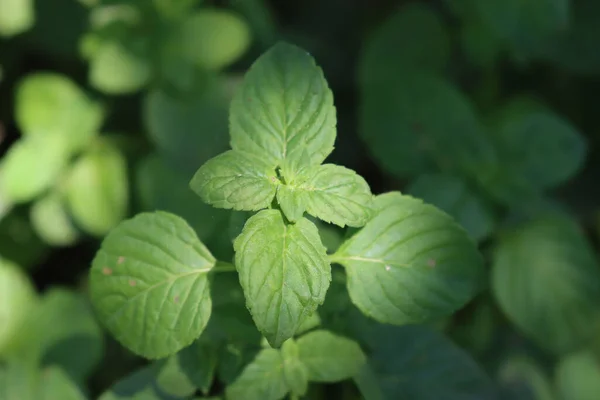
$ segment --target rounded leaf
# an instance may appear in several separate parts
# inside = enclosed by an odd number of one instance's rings
[[[74,226],[67,212],[62,198],[59,194],[53,193],[35,202],[30,210],[30,215],[31,223],[37,234],[47,243],[54,246],[67,246],[76,242],[79,236],[79,232]]]
[[[331,269],[326,257],[326,249],[321,243],[317,227],[304,217],[294,224],[287,224],[279,210],[263,210],[248,219],[241,234],[234,241],[235,255],[235,263],[246,300],[246,304],[258,328],[267,339],[272,347],[278,347],[294,335],[303,322],[313,314],[319,305],[323,303],[331,278]]]
[[[92,264],[90,283],[91,298],[101,320],[118,341],[135,353],[150,359],[167,357],[192,344],[205,328],[211,312],[211,302],[207,274],[215,263],[215,259],[204,245],[200,242],[192,228],[181,218],[167,212],[142,213],[131,219],[123,221],[107,235]]]
[[[226,10],[205,8],[189,16],[183,23],[181,27],[181,44],[184,54],[198,66],[212,70],[217,70],[227,66],[242,56],[248,48],[251,42],[251,33],[249,27],[245,21],[235,14]]]
[[[33,0],[2,0],[0,3],[0,36],[5,36],[10,37],[21,33],[31,28],[35,21],[35,9]]]
[[[493,256],[492,285],[493,292],[502,310],[519,329],[543,348],[556,353],[564,353],[582,345],[594,335],[600,325],[600,311],[597,305],[600,300],[600,269],[592,249],[580,228],[575,222],[564,216],[554,216],[536,220],[504,236]]]
[[[462,307],[482,289],[485,272],[482,256],[466,231],[444,212],[417,199],[394,192],[378,196],[375,200],[375,216],[360,230],[343,243],[331,259],[345,267],[347,275],[347,285],[351,300],[362,312],[380,322],[397,325],[420,323],[437,319],[450,315]]]
[[[124,155],[116,148],[108,143],[98,143],[98,146],[80,157],[72,166],[67,176],[65,190],[69,210],[78,226],[91,235],[102,236],[123,219],[126,213],[129,199],[127,166]]]
[[[4,354],[15,335],[18,335],[31,310],[34,308],[36,296],[34,287],[27,276],[18,266],[7,260],[0,260],[0,355]]]
[[[582,351],[571,354],[560,360],[555,373],[556,379],[556,383],[561,399],[568,400],[595,400],[600,392],[600,361],[594,353],[590,351]]]

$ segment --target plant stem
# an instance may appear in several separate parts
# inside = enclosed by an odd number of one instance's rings
[[[210,273],[228,272],[232,272],[236,271],[236,270],[235,266],[231,263],[222,261],[217,261],[215,266],[211,269]]]

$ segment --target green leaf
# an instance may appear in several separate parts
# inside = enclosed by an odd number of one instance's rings
[[[102,142],[82,156],[72,165],[67,177],[65,189],[67,203],[71,214],[78,226],[88,233],[97,236],[103,236],[120,221],[125,217],[129,199],[127,166],[124,155],[115,147],[106,142]]]
[[[190,346],[180,351],[177,355],[178,362],[183,372],[191,382],[205,394],[208,394],[214,379],[217,361],[216,353],[210,344],[203,343],[197,340]]]
[[[214,265],[216,260],[198,239],[192,228],[181,218],[165,212],[142,213],[131,219],[122,222],[107,235],[93,261],[90,279],[91,298],[101,320],[115,338],[134,353],[150,359],[162,358],[172,354],[192,344],[205,328],[211,313],[211,302],[207,274]]]
[[[226,399],[231,400],[278,400],[283,398],[289,391],[284,374],[284,362],[282,354],[277,349],[263,349],[251,363],[246,366],[242,373],[234,383],[226,388]]]
[[[34,2],[31,0],[3,0],[0,3],[0,36],[4,36],[8,37],[16,35],[26,31],[32,27],[35,21],[35,13]]]
[[[256,211],[270,206],[276,193],[279,182],[274,169],[267,163],[262,160],[251,155],[230,150],[205,163],[195,174],[190,183],[190,187],[206,203],[218,208],[231,209],[242,211]]]
[[[302,218],[304,213],[306,210],[306,193],[302,190],[297,191],[295,187],[288,185],[282,184],[277,186],[277,192],[276,196],[278,205],[286,217],[290,221],[295,222]]]
[[[183,173],[166,162],[156,154],[151,154],[145,158],[137,165],[136,172],[137,189],[142,211],[153,211],[157,210],[170,212],[184,218],[194,229],[201,240],[208,240],[216,229],[229,217],[226,211],[217,209],[200,201],[195,193],[190,189],[188,174]]]
[[[169,397],[163,394],[157,386],[156,381],[156,377],[162,364],[158,362],[140,369],[122,379],[99,397],[99,400],[173,400],[173,397]]]
[[[168,358],[161,366],[156,377],[156,386],[160,388],[164,393],[181,398],[188,398],[196,392],[196,387],[185,372],[178,355],[175,355]]]
[[[341,227],[347,226],[358,227],[363,226],[368,220],[371,214],[372,196],[368,183],[360,176],[353,171],[338,165],[326,164],[313,167],[302,169],[294,179],[288,183],[286,191],[278,191],[277,198],[288,218],[293,221],[297,220],[301,215],[298,210],[305,208],[308,213],[326,222],[335,224]],[[296,213],[287,212],[284,204],[293,204],[298,206],[287,206]]]
[[[74,380],[78,383],[83,384],[100,362],[104,353],[103,334],[85,297],[62,288],[54,288],[46,292],[39,305],[27,315],[27,322],[28,329],[23,331],[14,343],[9,356],[13,359],[28,361],[33,365],[55,365],[60,367]]]
[[[133,48],[117,41],[104,41],[94,53],[90,60],[89,81],[92,86],[104,93],[115,95],[127,94],[136,92],[142,88],[149,82],[152,73],[150,60],[138,51],[135,51]]]
[[[63,200],[61,195],[57,193],[52,193],[36,201],[30,209],[30,217],[32,225],[38,235],[47,243],[54,246],[66,246],[74,244],[77,240],[79,236],[79,232],[74,226],[68,214]]]
[[[251,43],[251,33],[247,23],[236,14],[222,9],[216,9],[204,8],[185,19],[181,26],[181,43],[183,54],[197,65],[203,68],[211,70],[218,70],[229,65],[241,57],[247,50]]]
[[[170,19],[176,19],[187,14],[196,7],[202,0],[153,0],[154,7],[158,10],[159,13]]]
[[[30,270],[40,266],[40,260],[48,253],[49,249],[36,234],[30,221],[28,213],[20,207],[12,210],[0,220],[0,254],[2,257],[12,261],[24,268]]]
[[[34,136],[20,138],[9,148],[8,152],[3,158],[0,164],[0,186],[3,199],[14,203],[22,203],[31,201],[55,184],[66,166],[68,161],[68,152],[64,141],[51,136]]]
[[[304,396],[308,389],[309,377],[307,368],[299,358],[299,349],[297,344],[293,339],[289,339],[281,346],[281,352],[283,359],[283,368],[284,378],[286,383],[293,395],[298,396]]]
[[[10,349],[11,341],[18,335],[25,326],[29,312],[34,308],[36,297],[35,289],[25,273],[15,264],[7,260],[0,260],[0,356]]]
[[[446,213],[409,196],[404,196],[397,192],[391,192],[377,197],[375,201],[376,215],[357,233],[348,239],[332,257],[332,261],[342,264],[346,269],[348,290],[353,303],[365,314],[382,323],[397,324],[420,323],[448,316],[462,307],[476,295],[482,287],[485,272],[482,257],[465,231]]]
[[[294,335],[300,325],[323,303],[331,278],[330,266],[326,258],[326,250],[320,241],[318,230],[314,224],[306,219],[301,219],[295,224],[289,225],[285,223],[282,214],[277,210],[262,210],[247,221],[241,234],[234,242],[235,261],[248,308],[258,328],[273,347],[279,347],[286,340]]]
[[[477,400],[494,398],[490,379],[470,356],[439,332],[423,326],[387,327],[380,328],[370,341],[371,350],[369,363],[384,395],[384,399],[396,399],[400,393],[407,399],[432,400]]]
[[[581,170],[585,161],[587,153],[587,141],[570,123],[559,116],[547,111],[538,110],[529,112],[509,113],[504,120],[499,123],[495,137],[500,157],[498,169],[507,171],[514,176],[514,180],[520,179],[537,190],[553,188],[565,182]]]
[[[324,330],[318,330],[306,334],[297,341],[300,359],[307,368],[310,381],[323,382],[336,382],[348,379],[357,374],[362,366],[366,361],[366,357],[357,343],[351,340]]]
[[[144,122],[150,138],[162,156],[166,156],[173,165],[191,174],[195,172],[201,164],[224,151],[228,148],[227,99],[225,93],[224,81],[209,82],[208,87],[203,90],[194,92],[187,96],[177,95],[165,91],[155,90],[150,91],[143,100],[143,114]]]
[[[600,362],[597,355],[589,351],[580,351],[569,355],[562,359],[558,364],[555,374],[556,383],[561,399],[568,400],[594,400],[597,396],[600,390]]]
[[[451,215],[461,226],[463,226],[474,240],[479,241],[485,239],[492,231],[494,227],[494,216],[488,204],[471,189],[468,185],[466,181],[456,176],[437,174],[426,174],[418,177],[410,186],[407,190],[411,195],[437,207]]]
[[[493,258],[492,277],[492,289],[500,307],[513,323],[528,337],[547,350],[557,353],[563,353],[584,345],[586,341],[592,338],[600,325],[600,314],[597,305],[600,300],[600,271],[596,257],[589,242],[576,222],[564,216],[557,215],[536,220],[513,231],[506,234],[498,245]]]
[[[42,371],[40,375],[39,395],[38,399],[43,400],[53,400],[57,399],[66,400],[83,400],[87,399],[74,382],[58,367],[49,367]]]
[[[310,55],[300,48],[286,43],[278,43],[261,56],[249,69],[240,88],[236,91],[230,107],[230,125],[231,145],[234,150],[251,153],[260,157],[274,167],[283,167],[285,177],[290,180],[301,167],[320,164],[332,152],[336,134],[336,112],[333,102],[333,94],[329,88],[321,70]]]
[[[11,400],[15,399],[22,400],[40,400],[36,391],[39,380],[39,376],[38,372],[33,365],[19,361],[15,361],[0,365],[0,400]]]
[[[377,85],[362,85],[363,94],[360,109],[359,132],[374,159],[384,170],[401,178],[409,177],[436,169],[448,172],[456,172],[462,175],[477,175],[482,167],[491,164],[495,161],[494,149],[486,136],[469,99],[449,82],[431,73],[420,71],[413,71],[396,76],[396,78]]]
[[[425,3],[410,3],[400,7],[371,33],[369,35],[362,51],[359,70],[361,84],[384,83],[397,78],[398,71],[416,68],[440,73],[446,66],[450,57],[450,36],[439,14]]]
[[[15,117],[22,134],[28,136],[57,136],[63,139],[72,153],[83,149],[99,131],[104,118],[104,112],[101,106],[88,97],[72,80],[65,76],[57,74],[44,72],[29,75],[20,82],[17,87],[15,102]]]
[[[520,384],[526,387],[533,395],[536,400],[555,400],[553,388],[548,378],[542,369],[532,360],[524,356],[512,356],[500,366],[499,376],[499,380],[506,385],[515,386]]]

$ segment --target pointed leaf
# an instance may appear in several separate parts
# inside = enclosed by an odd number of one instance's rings
[[[336,134],[336,113],[333,103],[333,95],[326,82],[321,68],[317,67],[313,58],[305,51],[295,46],[279,42],[259,58],[248,71],[242,85],[237,91],[232,101],[230,111],[230,124],[231,144],[233,149],[254,154],[262,158],[272,166],[286,167],[292,175],[303,166],[320,164],[332,152]]]
[[[306,198],[304,191],[301,190],[297,191],[295,187],[283,184],[278,186],[277,191],[277,202],[279,206],[288,220],[295,222],[302,218],[306,208],[305,202]]]
[[[348,379],[358,373],[366,361],[366,357],[358,344],[351,340],[324,330],[318,330],[306,334],[297,340],[299,351],[299,356],[301,361],[307,368],[310,381],[321,382],[335,382]]]
[[[190,186],[200,197],[203,201],[217,208],[231,209],[243,211],[254,211],[266,208],[270,205],[276,193],[278,181],[275,170],[259,158],[246,154],[230,150],[209,160],[198,170],[190,182]]]
[[[500,243],[494,254],[492,270],[492,289],[500,307],[509,318],[525,335],[534,340],[543,348],[556,353],[564,353],[583,345],[595,335],[600,324],[600,311],[597,305],[600,300],[600,271],[596,257],[591,246],[580,227],[568,217],[557,215],[534,221],[506,235]]]
[[[372,196],[369,186],[366,181],[352,170],[333,164],[327,164],[309,168],[303,169],[293,181],[289,183],[291,193],[301,199],[297,202],[304,205],[308,213],[326,222],[335,224],[341,227],[347,226],[358,227],[363,226],[368,220],[371,214]]]
[[[251,363],[246,366],[242,373],[234,383],[226,388],[226,398],[229,400],[278,400],[283,398],[289,391],[285,379],[283,371],[284,363],[283,357],[279,351],[275,349],[263,349]]]
[[[211,302],[208,284],[207,273],[215,265],[215,259],[208,250],[198,239],[192,228],[181,218],[165,212],[143,213],[121,223],[107,235],[92,264],[90,283],[91,298],[101,320],[118,341],[135,353],[147,358],[162,358],[173,354],[191,344],[204,330],[211,312]]]
[[[377,197],[375,201],[376,215],[357,233],[344,243],[331,259],[346,267],[348,290],[352,301],[362,312],[380,322],[394,324],[419,323],[447,316],[462,307],[481,290],[485,272],[482,257],[467,234],[450,216],[438,209],[411,197],[392,192]]]
[[[320,241],[318,230],[314,224],[305,218],[301,219],[295,224],[286,224],[279,210],[263,210],[248,220],[241,234],[234,242],[236,267],[239,273],[241,285],[244,291],[247,306],[258,328],[273,347],[279,347],[286,340],[294,335],[300,325],[323,303],[331,278],[331,271],[326,256],[326,250]]]

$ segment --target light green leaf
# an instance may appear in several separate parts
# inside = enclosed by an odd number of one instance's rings
[[[89,305],[86,298],[76,293],[60,288],[54,288],[46,292],[39,305],[27,315],[27,330],[22,331],[15,342],[9,355],[12,359],[25,360],[34,365],[55,365],[60,367],[74,380],[82,385],[102,359],[104,353],[103,334]]]
[[[300,325],[323,303],[331,278],[330,266],[326,258],[326,250],[320,241],[318,230],[312,222],[304,218],[291,225],[286,224],[279,210],[262,210],[247,221],[241,234],[234,242],[235,261],[248,308],[258,328],[267,339],[272,347],[279,347],[286,340],[294,335]]]
[[[33,0],[2,0],[0,3],[0,36],[13,36],[21,33],[31,28],[35,21],[35,10]]]
[[[38,235],[47,243],[54,246],[67,246],[76,242],[79,236],[79,233],[73,224],[68,214],[63,200],[61,195],[57,193],[52,193],[36,201],[30,209],[30,217],[32,225]]]
[[[308,390],[309,378],[307,367],[302,362],[299,358],[299,349],[297,344],[293,339],[289,339],[281,346],[281,352],[283,359],[283,367],[284,379],[292,394],[296,396],[304,396]]]
[[[332,151],[336,135],[336,112],[333,102],[333,95],[327,84],[320,67],[316,66],[314,59],[302,49],[286,43],[278,43],[265,53],[254,63],[246,74],[242,85],[236,92],[232,101],[230,111],[230,125],[231,145],[234,150],[255,154],[274,167],[282,167],[288,180],[302,167],[321,164]]]
[[[296,333],[296,335],[301,335],[318,327],[321,325],[321,319],[318,312],[315,312],[302,323],[299,327]]]
[[[286,217],[290,221],[295,222],[302,218],[306,208],[306,193],[302,190],[298,190],[294,187],[289,185],[282,184],[277,187],[277,192],[276,196],[278,205]]]
[[[15,203],[22,203],[31,201],[55,184],[66,166],[68,161],[68,152],[64,140],[51,136],[33,136],[21,138],[10,147],[7,154],[3,158],[0,164],[0,183],[2,198],[7,201]]]
[[[125,157],[118,149],[107,142],[99,142],[97,146],[79,158],[72,166],[67,176],[65,190],[68,207],[77,225],[90,234],[97,236],[103,236],[120,221],[125,217],[129,199],[127,167]]]
[[[270,165],[259,158],[246,154],[230,150],[204,163],[196,173],[190,183],[190,187],[206,203],[218,208],[231,209],[243,211],[256,211],[270,206],[277,190],[278,180],[275,171]]]
[[[537,220],[521,227],[503,237],[494,254],[492,272],[492,289],[500,307],[512,322],[528,337],[547,350],[557,353],[567,352],[583,345],[595,335],[600,324],[600,311],[597,306],[600,299],[600,271],[596,257],[588,241],[579,226],[567,217],[557,215]]]
[[[195,193],[189,188],[189,174],[184,173],[173,167],[155,153],[144,158],[136,167],[136,179],[138,194],[140,200],[142,211],[154,211],[158,210],[170,212],[184,218],[195,230],[201,240],[208,240],[216,229],[229,217],[228,211],[217,209],[200,201]]]
[[[289,184],[289,191],[301,200],[295,201],[305,207],[308,213],[326,222],[335,224],[341,227],[347,226],[358,227],[363,226],[368,220],[371,214],[372,196],[368,183],[362,177],[351,170],[344,167],[332,164],[326,164],[301,170],[298,174]],[[278,202],[280,197],[278,192]]]
[[[492,231],[494,227],[494,216],[488,204],[480,197],[468,186],[466,181],[456,176],[437,174],[426,174],[418,177],[410,186],[407,190],[411,195],[437,207],[451,215],[462,226],[463,226],[474,240],[479,241],[487,237]]]
[[[562,359],[558,364],[555,374],[556,383],[561,399],[568,400],[595,400],[600,392],[600,362],[597,355],[590,351],[580,351],[569,355]]]
[[[141,89],[149,82],[152,73],[150,60],[144,56],[135,51],[132,47],[116,41],[104,41],[96,50],[90,60],[89,81],[92,86],[102,92],[113,95],[117,95],[133,93]]]
[[[199,66],[211,70],[217,70],[227,66],[242,56],[247,50],[251,43],[251,33],[246,22],[237,15],[227,10],[219,9],[204,8],[185,19],[180,28],[182,50],[186,57]]]
[[[409,196],[404,196],[397,192],[391,192],[377,197],[375,201],[376,215],[357,233],[348,239],[330,259],[341,264],[346,268],[348,290],[352,301],[363,313],[382,323],[397,324],[421,323],[447,316],[461,308],[481,290],[485,273],[483,259],[475,245],[464,230],[446,213]]]
[[[19,361],[15,361],[0,365],[0,400],[39,400],[38,392],[36,393],[37,386],[39,382],[39,374],[33,365]]]
[[[57,74],[44,72],[28,75],[18,84],[15,101],[16,105],[15,117],[22,134],[28,136],[59,136],[65,141],[70,152],[75,152],[84,148],[99,131],[104,118],[104,112],[102,107],[86,95],[75,83],[65,76]]]
[[[122,222],[107,235],[93,261],[90,279],[91,298],[101,320],[117,340],[136,354],[152,359],[167,357],[192,344],[205,328],[211,313],[211,302],[207,274],[216,262],[208,250],[198,239],[192,228],[181,218],[165,212],[140,213],[134,218]]]
[[[193,176],[200,165],[228,149],[228,125],[227,108],[228,104],[224,82],[219,80],[215,82],[210,81],[208,87],[194,92],[187,96],[177,95],[165,91],[155,90],[150,91],[143,100],[143,114],[144,122],[150,138],[161,155],[167,157],[170,163]]]
[[[421,71],[414,71],[398,75],[384,84],[370,85],[363,85],[362,103],[360,108],[359,133],[377,163],[386,171],[402,178],[440,169],[446,172],[456,172],[462,175],[477,175],[483,166],[487,166],[495,161],[494,149],[488,139],[469,99],[452,84],[434,74]]]
[[[368,36],[361,55],[359,71],[361,84],[385,83],[392,79],[397,79],[398,72],[414,68],[440,72],[445,68],[450,56],[450,36],[445,25],[441,19],[440,14],[424,3],[409,3],[400,7]]]
[[[35,306],[36,298],[35,290],[27,275],[15,264],[7,260],[0,260],[0,356],[3,356],[7,350],[10,351],[11,341],[18,335],[25,326],[28,315]]]
[[[283,398],[289,391],[284,375],[284,361],[280,351],[273,349],[263,349],[251,363],[246,366],[242,373],[234,383],[226,388],[226,400],[278,400]]]
[[[77,385],[58,367],[48,367],[40,373],[39,395],[38,399],[43,400],[54,400],[58,399],[65,400],[85,400],[86,398]]]
[[[324,330],[318,330],[306,334],[297,341],[300,359],[307,368],[310,381],[323,382],[336,382],[348,379],[358,373],[360,369],[366,361],[366,357],[358,344],[351,340]]]
[[[156,375],[156,385],[160,390],[167,394],[179,398],[188,398],[196,392],[196,387],[187,374],[186,374],[178,356],[179,354],[170,357],[163,362]]]

